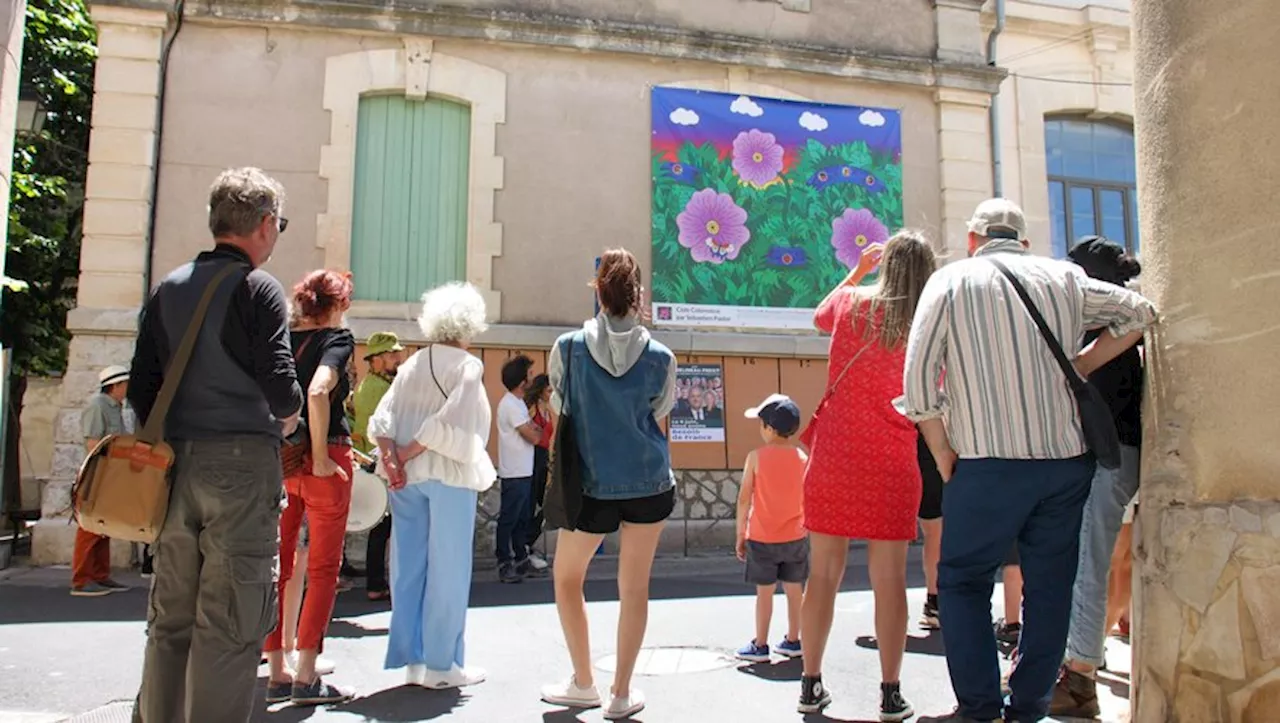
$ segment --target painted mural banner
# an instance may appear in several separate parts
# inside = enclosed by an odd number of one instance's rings
[[[723,442],[725,438],[723,371],[721,364],[703,364],[699,365],[680,365],[677,369],[677,397],[676,404],[670,415],[670,438],[672,442]]]
[[[652,280],[653,318],[659,326],[809,329],[813,310],[830,289],[848,274],[868,246],[883,242],[903,224],[900,112],[890,109],[824,104],[671,88],[652,89]]]

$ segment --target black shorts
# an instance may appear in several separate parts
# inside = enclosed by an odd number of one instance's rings
[[[656,495],[641,498],[601,500],[583,495],[582,506],[575,530],[595,534],[607,534],[617,531],[622,523],[639,524],[651,524],[664,521],[672,514],[675,502],[674,488]]]
[[[943,517],[942,502],[944,483],[931,452],[921,434],[917,433],[918,447],[918,463],[922,479],[922,495],[918,514],[919,518],[926,520],[934,520]]]
[[[1017,543],[1015,542],[1011,549],[1008,553],[1004,561],[1004,566],[1020,566],[1020,557]]]
[[[761,542],[746,540],[746,567],[745,578],[747,582],[757,585],[773,585],[780,581],[786,583],[804,583],[809,575],[809,541],[807,537],[799,540],[777,543]]]

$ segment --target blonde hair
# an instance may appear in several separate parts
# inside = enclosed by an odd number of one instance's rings
[[[485,300],[477,288],[470,283],[452,282],[428,290],[422,297],[423,305],[418,321],[426,342],[439,343],[453,343],[470,341],[487,329]]]
[[[922,232],[912,230],[901,230],[886,242],[880,265],[880,280],[871,295],[867,313],[869,322],[864,328],[865,339],[871,340],[878,336],[879,343],[886,348],[894,348],[906,343],[913,317],[925,284],[936,268],[936,256]],[[874,321],[881,310],[883,314],[877,327]]]

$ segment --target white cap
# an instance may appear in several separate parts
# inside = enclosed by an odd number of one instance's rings
[[[1027,237],[1027,226],[1024,213],[1016,203],[1004,198],[992,198],[979,204],[967,225],[969,231],[985,238],[1009,238],[1024,241]]]
[[[785,401],[791,401],[789,396],[782,394],[776,393],[770,395],[759,404],[757,406],[747,409],[743,415],[747,418],[758,418],[761,410],[769,405]]]
[[[112,365],[101,370],[99,374],[99,383],[100,387],[108,387],[120,382],[128,381],[130,373],[128,369],[122,366],[116,365]]]

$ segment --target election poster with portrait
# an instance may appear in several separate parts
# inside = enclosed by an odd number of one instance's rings
[[[720,364],[680,365],[677,370],[677,402],[670,416],[671,442],[725,442],[725,432],[723,370]]]

